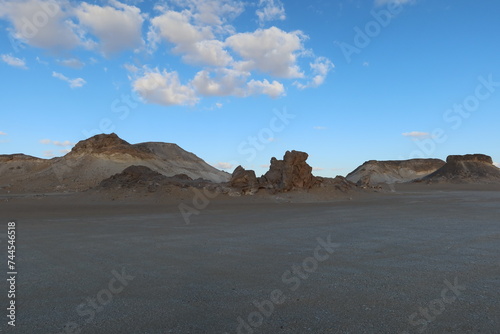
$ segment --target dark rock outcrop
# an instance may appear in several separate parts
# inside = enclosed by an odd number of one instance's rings
[[[444,183],[500,183],[500,169],[495,166],[491,157],[483,154],[469,154],[467,155],[452,155],[447,158],[446,164],[436,171],[420,180],[431,183],[435,182]]]
[[[262,177],[261,183],[265,184],[270,188],[280,191],[288,191],[296,189],[310,189],[316,182],[316,180],[312,173],[312,167],[308,165],[306,161],[308,157],[308,153],[297,151],[287,151],[283,160],[277,160],[274,156],[271,160],[270,170]]]
[[[116,154],[124,154],[145,159],[151,159],[155,157],[149,149],[131,144],[124,140],[118,137],[114,132],[110,134],[100,134],[79,142],[74,146],[68,155],[70,156],[74,155],[95,154],[105,154],[109,153]]]
[[[240,189],[244,194],[249,193],[255,193],[259,188],[259,182],[253,170],[246,170],[241,166],[239,166],[233,171],[229,186]]]
[[[244,193],[254,193],[259,189],[269,189],[274,191],[283,192],[300,189],[308,189],[317,184],[317,180],[312,174],[312,167],[306,163],[308,156],[306,152],[292,151],[287,151],[284,156],[283,160],[279,160],[274,157],[271,160],[270,170],[264,175],[257,179],[254,170],[245,170],[242,166],[238,166],[233,173],[230,183],[231,187],[239,189]]]
[[[191,186],[193,187],[200,188],[213,185],[213,183],[207,180],[199,179],[195,180],[184,174],[180,174],[169,177],[155,171],[146,166],[134,165],[126,168],[121,172],[101,181],[96,188],[100,190],[126,189],[141,190],[146,189],[150,192],[154,192],[162,187],[169,186],[174,186],[184,188]]]
[[[340,176],[336,176],[335,178],[330,178],[316,177],[316,179],[320,187],[326,187],[335,189],[345,193],[356,188],[356,184],[348,180],[344,177]]]

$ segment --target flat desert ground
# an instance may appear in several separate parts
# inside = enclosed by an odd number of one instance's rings
[[[82,194],[31,196],[2,195],[0,199],[0,218],[4,227],[0,244],[6,249],[7,221],[14,219],[17,223],[17,315],[15,328],[6,328],[5,314],[1,332],[18,333],[379,333],[500,333],[500,189],[475,187],[397,186],[395,192],[359,194],[326,202],[295,201],[292,194],[281,194],[279,198],[214,198],[186,223],[179,212],[179,201],[152,197],[143,199],[124,198],[106,201],[96,195]],[[191,205],[188,195],[183,202]],[[2,293],[5,307],[7,295]]]

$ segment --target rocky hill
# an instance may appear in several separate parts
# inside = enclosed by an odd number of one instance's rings
[[[438,159],[412,159],[410,160],[382,161],[371,160],[366,162],[347,175],[346,179],[359,185],[375,185],[384,183],[388,184],[409,182],[421,178],[430,174],[442,167],[446,163],[442,160]]]
[[[50,159],[42,159],[21,155],[0,155],[0,189],[15,192],[41,192],[85,190],[98,185],[101,181],[114,175],[133,165],[145,166],[158,173],[168,177],[180,174],[184,174],[193,179],[200,178],[214,182],[225,182],[229,180],[230,175],[211,166],[195,155],[184,150],[175,144],[163,143],[150,143],[130,144],[113,133],[97,135],[77,143],[69,153],[62,157]]]
[[[467,155],[452,155],[448,157],[445,165],[433,173],[421,179],[421,181],[432,183],[500,183],[500,169],[494,165],[491,157],[483,154],[469,154]]]

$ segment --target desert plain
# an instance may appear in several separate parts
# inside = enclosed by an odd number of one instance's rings
[[[191,207],[195,195],[190,188],[182,189],[180,196],[170,197],[155,193],[139,196],[133,193],[112,199],[98,192],[27,194],[2,194],[0,198],[0,222],[17,221],[17,327],[3,328],[2,332],[25,333],[350,333],[498,333],[500,326],[500,186],[485,184],[398,184],[369,191],[353,191],[327,199],[311,191],[235,197],[218,195],[206,199],[186,221],[179,204]],[[1,244],[5,246],[6,233],[2,233]]]

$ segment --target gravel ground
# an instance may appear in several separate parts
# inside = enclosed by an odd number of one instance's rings
[[[0,202],[0,217],[3,227],[0,242],[6,259],[7,223],[11,218],[17,221],[16,327],[7,326],[5,314],[0,332],[16,333],[355,333],[500,333],[500,191],[428,191],[419,189],[386,194],[376,194],[326,203],[270,203],[246,202],[242,199],[213,200],[185,225],[175,201],[153,204],[147,201],[129,202],[96,202],[76,195],[12,199]],[[2,305],[8,305],[6,281],[2,285]]]

